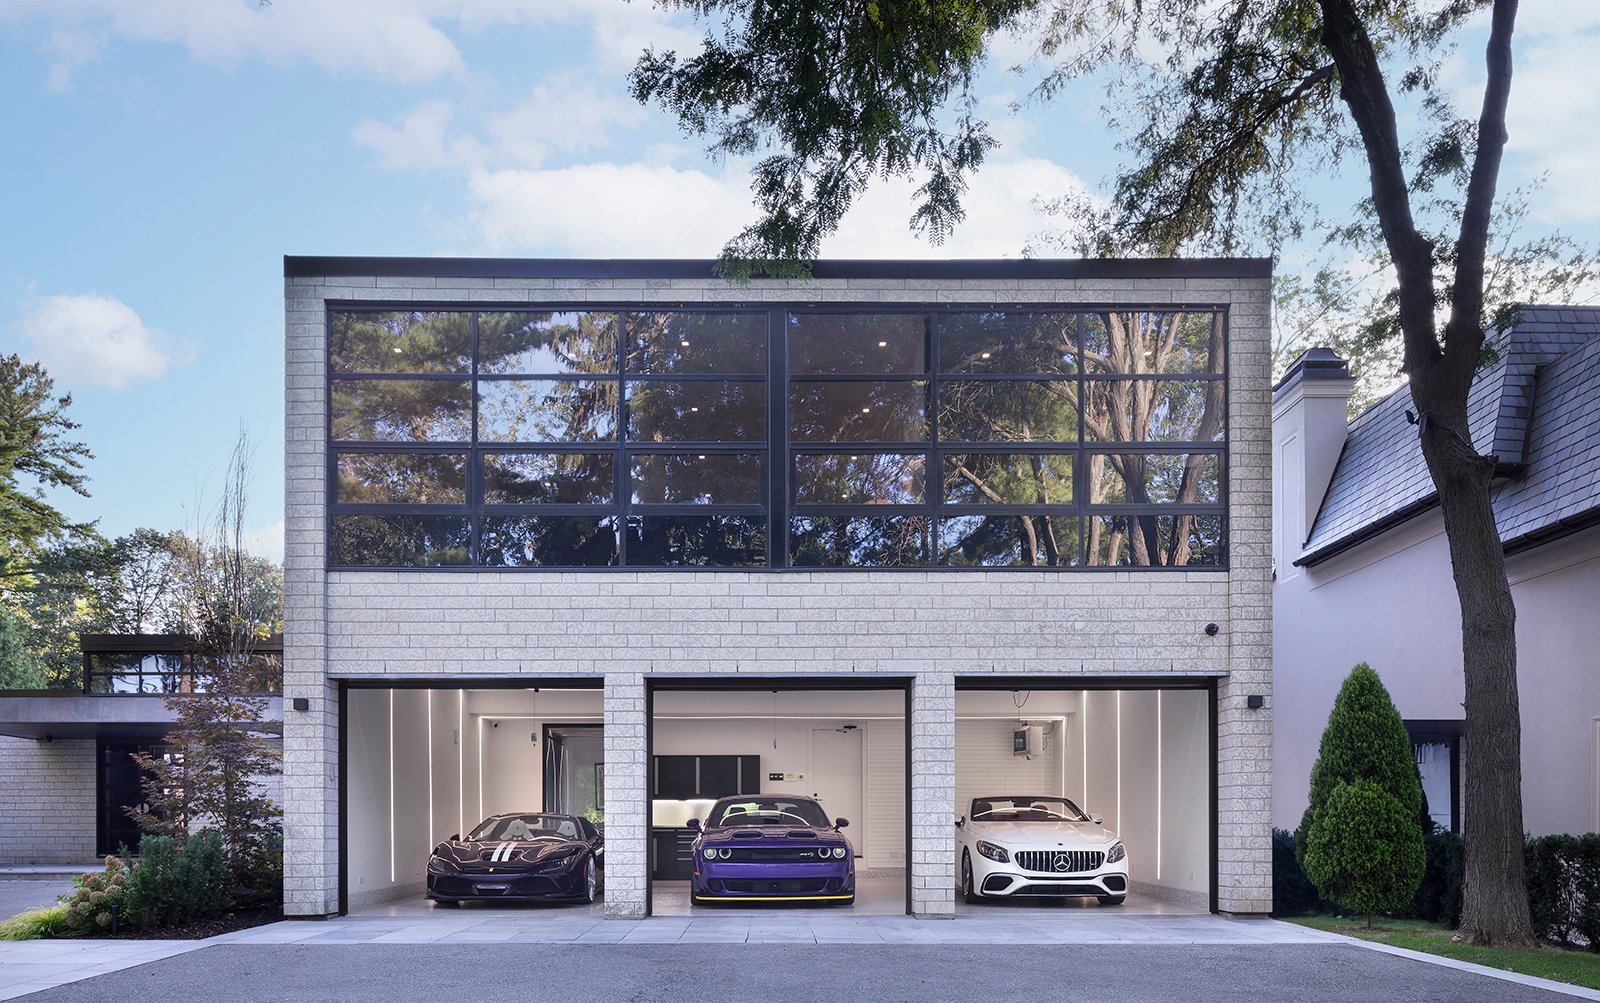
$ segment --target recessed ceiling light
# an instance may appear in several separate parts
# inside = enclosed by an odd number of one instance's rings
[[[991,353],[987,352],[983,352],[980,357],[983,359],[988,359],[991,357]]]
[[[682,347],[690,347],[690,342],[685,339],[680,342]]]
[[[698,412],[700,409],[696,406],[691,406],[690,410],[692,411],[690,412]]]
[[[395,346],[392,351],[396,354],[403,354],[403,349],[399,346]]]
[[[701,460],[703,460],[707,458],[705,454],[698,454],[697,458]]]
[[[883,348],[887,347],[888,343],[887,341],[880,340],[878,343],[878,347]]]
[[[864,413],[869,413],[871,409],[869,408],[871,407],[864,407],[861,409],[863,414]]]

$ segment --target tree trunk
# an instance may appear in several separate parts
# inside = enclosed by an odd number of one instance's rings
[[[1431,420],[1422,433],[1423,451],[1439,493],[1461,615],[1469,769],[1464,771],[1463,839],[1465,867],[1461,935],[1469,943],[1531,946],[1534,942],[1526,889],[1521,778],[1520,715],[1516,665],[1515,608],[1506,573],[1504,555],[1491,504],[1492,459],[1479,455],[1461,435],[1442,421]]]

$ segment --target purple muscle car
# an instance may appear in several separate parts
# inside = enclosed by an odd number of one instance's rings
[[[744,795],[717,800],[705,821],[690,819],[689,828],[701,831],[693,845],[692,903],[743,901],[800,901],[851,904],[855,896],[854,854],[850,842],[838,831],[848,824],[846,819],[829,820],[816,800],[796,795]]]

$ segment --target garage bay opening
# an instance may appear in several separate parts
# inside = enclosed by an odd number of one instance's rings
[[[989,917],[1076,906],[1116,913],[1207,912],[1213,908],[1214,839],[1213,692],[1208,680],[1184,687],[1151,687],[1132,682],[1068,680],[1054,677],[1007,682],[981,678],[959,679],[956,710],[956,800],[953,806],[958,916]]]
[[[906,688],[902,680],[874,680],[871,689],[849,680],[824,678],[745,681],[653,681],[649,775],[651,912],[656,915],[697,914],[733,909],[830,909],[865,914],[903,914],[907,908],[907,771]]]

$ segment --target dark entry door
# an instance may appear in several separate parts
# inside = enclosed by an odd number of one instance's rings
[[[131,757],[135,753],[148,750],[148,746],[136,743],[101,741],[99,745],[97,795],[97,853],[102,856],[117,852],[122,844],[136,850],[139,839],[139,830],[127,811],[127,807],[138,804],[142,799],[140,785],[140,770]]]

